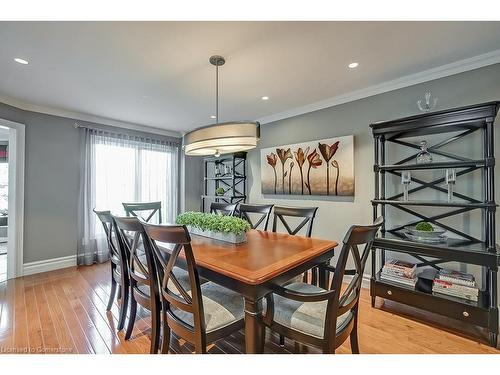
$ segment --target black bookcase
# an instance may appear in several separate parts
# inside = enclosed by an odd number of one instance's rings
[[[210,202],[242,203],[246,201],[246,186],[247,182],[246,169],[246,152],[237,152],[239,153],[228,154],[217,157],[211,156],[203,158],[204,168],[203,194],[201,197],[201,211],[204,212],[210,210]],[[220,186],[226,191],[224,195],[217,195],[216,191]]]
[[[484,328],[488,332],[490,345],[496,347],[498,330],[497,274],[500,257],[495,237],[495,214],[497,206],[494,195],[494,170],[495,164],[493,126],[500,102],[491,102],[371,124],[374,141],[375,196],[372,202],[374,219],[379,215],[390,218],[389,213],[402,213],[416,219],[409,222],[383,227],[372,248],[372,270],[370,290],[373,308],[377,297],[392,300]],[[480,266],[482,271],[481,289],[478,302],[421,291],[417,288],[406,287],[380,279],[380,270],[386,259],[386,251],[410,254],[420,268],[426,266],[438,270],[443,263],[452,261]],[[460,176],[480,170],[481,199],[455,192],[453,201],[442,200],[411,200],[412,194],[430,191],[434,194],[446,196],[447,189],[442,186],[444,182],[444,170],[450,168],[456,169],[458,187]],[[423,220],[428,221],[448,231],[450,235],[447,241],[439,244],[429,244],[409,241],[403,234],[404,227]],[[411,179],[418,184],[409,190],[410,198],[407,202],[402,200],[403,193],[387,193],[387,180],[390,175],[400,178],[403,170],[443,170],[443,174],[436,172],[439,177],[429,180]],[[480,238],[441,222],[456,215],[463,215],[480,209],[483,231]],[[469,146],[481,148],[482,156],[475,160],[445,150],[450,144],[466,137],[473,139],[476,144]],[[415,158],[421,147],[408,139],[439,135],[440,140],[428,149],[436,161],[425,164],[415,164]],[[407,148],[415,153],[388,166],[386,161],[389,147]],[[422,214],[422,207],[432,207],[432,214]]]

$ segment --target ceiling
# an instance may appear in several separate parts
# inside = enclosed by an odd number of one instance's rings
[[[220,121],[239,120],[254,120],[432,68],[500,49],[500,22],[104,22],[0,22],[0,96],[31,104],[182,132],[213,122],[210,116],[214,114],[215,72],[207,59],[214,54],[222,54],[227,64],[220,68]],[[16,56],[30,61],[29,65],[21,65],[12,61]],[[353,61],[359,62],[359,68],[350,69],[346,66]],[[270,96],[268,101],[261,100],[261,96]]]

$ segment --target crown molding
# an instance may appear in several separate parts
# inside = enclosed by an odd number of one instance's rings
[[[426,70],[362,89],[336,96],[303,106],[298,107],[278,113],[263,117],[257,120],[262,124],[265,124],[284,119],[335,106],[391,91],[449,76],[495,64],[500,63],[500,49],[490,52]]]
[[[70,118],[76,120],[84,121],[133,130],[168,136],[172,137],[181,138],[182,134],[179,132],[162,129],[145,125],[138,124],[121,121],[89,114],[65,110],[63,109],[37,105],[28,103],[8,96],[0,96],[0,102],[26,111],[41,113],[61,117]]]

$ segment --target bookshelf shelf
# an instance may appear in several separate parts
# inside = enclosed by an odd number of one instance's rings
[[[401,223],[391,228],[382,227],[381,234],[372,244],[372,273],[370,290],[373,308],[377,297],[391,300],[436,313],[444,316],[487,329],[489,345],[496,347],[498,334],[497,274],[500,263],[500,248],[496,243],[495,223],[494,170],[495,165],[493,135],[493,124],[500,106],[500,101],[475,105],[371,124],[374,139],[375,157],[374,171],[375,177],[375,196],[372,202],[374,219],[380,215],[384,216],[386,224],[390,216],[386,207],[390,206],[394,210],[417,217],[416,221]],[[380,278],[380,270],[385,263],[387,251],[407,254],[416,259],[417,267],[430,267],[440,270],[440,264],[450,262],[478,265],[482,270],[482,285],[477,302],[440,294],[431,294],[400,284]],[[401,176],[400,171],[450,169],[460,169],[462,175],[480,168],[482,172],[481,182],[483,194],[481,200],[462,194],[457,194],[457,201],[414,200],[404,201],[397,200],[401,194],[386,198],[386,178],[388,174]],[[419,137],[440,134],[439,144],[428,148],[432,155],[450,160],[415,165],[413,155],[392,164],[386,164],[386,158],[388,143],[406,147],[417,153],[420,147],[407,140],[411,137]],[[435,244],[422,243],[408,240],[402,232],[406,226],[423,220],[430,222],[458,237]],[[442,220],[448,217],[465,214],[473,210],[481,210],[484,232],[481,238],[476,238],[465,230],[445,225]],[[479,131],[482,137],[470,137],[476,141],[481,138],[481,143],[474,147],[483,147],[482,159],[467,159],[462,155],[444,151],[441,147],[468,136]],[[420,180],[422,187],[409,192],[423,191],[446,192],[441,186],[444,178],[428,182]],[[432,208],[432,214],[421,213],[427,206]]]

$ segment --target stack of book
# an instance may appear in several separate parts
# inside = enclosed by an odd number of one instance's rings
[[[417,279],[416,274],[416,264],[404,261],[391,259],[391,260],[386,261],[382,269],[380,277],[383,280],[389,281],[394,283],[398,283],[406,286],[415,287]]]
[[[433,292],[452,296],[476,302],[478,301],[479,290],[477,286],[473,275],[461,272],[444,269],[441,269],[437,274],[433,284]]]

